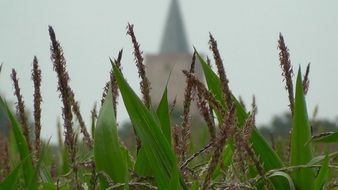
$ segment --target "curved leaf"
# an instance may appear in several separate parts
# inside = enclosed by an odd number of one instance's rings
[[[277,172],[272,172],[274,173],[270,175],[267,177],[272,179],[275,178],[279,177],[277,178],[282,178],[286,179],[289,185],[289,189],[291,190],[295,190],[296,189],[292,179],[287,173],[279,171],[275,171]]]

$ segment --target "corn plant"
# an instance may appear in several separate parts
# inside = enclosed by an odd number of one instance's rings
[[[15,68],[11,75],[17,99],[16,115],[3,96],[0,100],[0,113],[4,113],[1,123],[7,123],[11,126],[8,134],[1,134],[0,147],[0,189],[60,189],[64,190],[73,189],[194,189],[291,189],[338,189],[336,170],[338,169],[335,160],[338,156],[338,152],[331,152],[315,149],[314,143],[336,143],[338,139],[338,132],[328,132],[320,134],[312,134],[305,97],[309,87],[309,65],[303,78],[300,66],[295,81],[293,81],[293,69],[289,56],[289,51],[280,33],[278,43],[280,63],[288,94],[290,111],[292,115],[292,127],[290,133],[289,146],[283,147],[286,157],[280,157],[266,139],[260,134],[255,125],[256,104],[253,98],[251,110],[247,111],[242,102],[236,99],[229,86],[229,82],[216,41],[211,34],[209,44],[214,60],[215,70],[212,69],[212,61],[206,59],[194,48],[190,70],[182,70],[182,75],[186,76],[186,86],[181,124],[172,122],[170,105],[167,94],[169,89],[165,86],[160,103],[156,105],[152,104],[150,95],[151,85],[147,77],[140,46],[135,37],[133,25],[128,24],[127,33],[131,38],[134,49],[135,62],[139,72],[142,97],[138,97],[126,80],[121,69],[122,49],[117,58],[108,60],[112,68],[102,96],[101,106],[98,115],[95,106],[92,112],[90,134],[81,115],[80,107],[68,82],[70,78],[67,72],[64,54],[53,28],[49,27],[51,59],[58,79],[58,89],[62,103],[62,113],[63,123],[58,123],[58,146],[40,139],[41,121],[41,106],[42,96],[40,90],[42,76],[37,57],[33,59],[32,79],[34,83],[34,130],[31,129],[23,98],[20,91],[19,82]],[[118,134],[117,111],[118,95],[121,95],[132,124],[136,144],[135,149],[125,146]],[[207,126],[205,132],[209,136],[208,141],[202,147],[192,148],[191,139],[194,133],[190,116],[190,105],[196,102],[204,122],[200,126]],[[194,74],[196,64],[201,64],[206,84]],[[64,140],[61,131],[62,125],[64,130]],[[75,128],[77,121],[79,129]],[[79,141],[79,136],[84,138]]]

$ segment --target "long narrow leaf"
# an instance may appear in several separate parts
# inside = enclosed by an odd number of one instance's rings
[[[11,171],[11,172],[0,184],[0,190],[15,190],[16,188],[18,177],[19,171],[22,165],[22,161],[19,165],[17,165],[15,169]]]
[[[295,99],[292,131],[291,140],[291,165],[298,165],[307,164],[313,157],[312,148],[310,143],[306,143],[311,140],[311,131],[310,124],[308,118],[306,104],[303,89],[302,83],[301,70],[299,69],[297,78],[296,87],[296,92]],[[314,177],[314,173],[312,169],[308,168],[297,170],[292,173],[293,178],[297,188],[300,189],[312,189],[313,185]]]
[[[322,135],[317,137],[313,137],[311,141],[313,142],[320,143],[337,143],[338,141],[338,132],[333,132],[335,133],[327,133],[326,135]]]
[[[114,182],[119,183],[123,183],[127,182],[127,159],[119,142],[118,137],[116,121],[114,115],[112,100],[112,94],[110,89],[108,94],[98,116],[97,122],[95,130],[94,153],[95,160],[96,166],[98,172],[102,171],[106,173]],[[99,179],[101,183],[101,188],[107,188],[108,184],[103,177]]]
[[[146,152],[145,151],[144,147],[141,147],[141,148],[137,156],[137,159],[135,165],[135,169],[136,173],[140,176],[152,176],[153,174],[152,169],[149,163]]]
[[[2,109],[6,111],[11,122],[11,128],[17,145],[21,160],[22,164],[23,171],[25,182],[27,186],[30,184],[31,179],[35,178],[34,177],[33,163],[31,155],[29,151],[28,145],[23,134],[21,130],[21,127],[19,123],[14,116],[1,96],[0,98],[0,105]],[[37,185],[33,185],[34,188]]]
[[[323,163],[318,175],[315,180],[314,182],[314,186],[313,190],[318,190],[322,189],[322,187],[328,179],[329,175],[329,159],[328,155],[326,155]]]
[[[169,143],[171,144],[171,133],[170,122],[169,107],[167,95],[167,88],[165,88],[159,105],[156,111],[156,114],[160,122],[162,131]],[[148,161],[146,153],[143,147],[142,146],[137,156],[137,159],[135,165],[135,170],[139,176],[152,176],[153,174],[151,170],[150,164]]]
[[[153,115],[146,107],[131,88],[125,80],[122,74],[118,68],[114,65],[113,65],[115,77],[116,77],[119,88],[121,92],[124,103],[129,115],[137,134],[140,138],[142,142],[142,146],[147,156],[152,171],[153,171],[156,182],[160,189],[165,189],[174,184],[179,185],[180,180],[179,179],[177,164],[175,155],[174,154],[169,143],[163,133],[161,129],[159,121]],[[185,187],[184,183],[180,184]]]
[[[313,165],[317,164],[321,162],[325,159],[326,155],[321,155],[314,157],[312,160],[307,163],[307,165]],[[338,157],[338,151],[334,152],[333,152],[329,154],[328,155],[329,159]]]
[[[156,111],[157,116],[159,119],[162,129],[162,131],[164,135],[168,141],[171,146],[171,130],[170,125],[171,127],[170,120],[169,107],[167,93],[167,86],[164,91],[159,105]]]

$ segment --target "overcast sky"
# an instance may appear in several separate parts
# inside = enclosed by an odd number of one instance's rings
[[[0,60],[4,65],[0,78],[0,93],[9,100],[14,101],[12,84],[9,76],[12,68],[17,70],[21,88],[27,108],[32,111],[33,84],[30,78],[33,56],[37,55],[42,70],[43,120],[42,137],[47,138],[56,136],[56,118],[61,115],[61,103],[56,90],[56,75],[53,71],[50,59],[49,46],[48,25],[52,25],[63,48],[71,80],[70,84],[75,93],[76,99],[80,101],[81,111],[85,118],[90,118],[90,111],[95,101],[99,103],[104,85],[108,78],[110,66],[108,57],[115,57],[120,49],[124,48],[123,72],[134,89],[138,90],[138,76],[133,59],[130,40],[126,33],[126,26],[128,22],[135,24],[135,32],[145,54],[158,52],[169,6],[170,0],[116,1],[70,1],[66,0],[52,1],[43,0],[29,1],[13,1],[1,0],[0,5]],[[295,74],[300,64],[304,71],[307,63],[311,62],[310,87],[307,97],[309,116],[317,104],[319,108],[319,116],[334,120],[338,114],[338,83],[338,1],[331,0],[323,1],[295,1],[291,0],[279,1],[237,1],[215,0],[210,1],[192,0],[181,0],[180,5],[190,46],[195,46],[199,52],[210,55],[208,48],[208,32],[212,33],[218,42],[220,50],[230,82],[231,91],[237,96],[241,95],[249,105],[253,93],[256,97],[258,106],[257,124],[268,123],[273,116],[288,110],[288,101],[279,65],[277,43],[279,31],[283,34],[290,52]],[[118,121],[129,120],[121,102],[118,109]]]

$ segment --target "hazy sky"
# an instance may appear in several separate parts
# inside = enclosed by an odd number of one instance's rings
[[[170,0],[116,1],[70,1],[66,0],[52,1],[43,0],[29,1],[13,1],[1,0],[0,5],[0,62],[5,63],[0,78],[0,93],[10,100],[15,102],[10,76],[11,68],[17,69],[21,88],[27,108],[32,111],[33,84],[30,78],[33,56],[37,55],[42,70],[43,118],[42,137],[47,138],[55,135],[56,118],[61,115],[61,104],[57,90],[56,75],[53,71],[50,59],[49,46],[48,25],[52,25],[63,48],[71,80],[70,84],[75,93],[76,99],[80,101],[81,111],[85,118],[89,118],[91,109],[95,101],[99,103],[104,85],[107,80],[110,67],[108,57],[116,57],[118,50],[124,48],[123,72],[134,89],[138,89],[138,76],[133,59],[130,40],[126,33],[127,22],[134,23],[136,36],[144,53],[156,53],[159,49]],[[259,124],[268,123],[273,116],[288,110],[288,101],[279,65],[277,43],[279,31],[283,34],[290,52],[295,74],[300,64],[304,70],[308,62],[311,62],[310,87],[307,97],[309,116],[315,106],[319,105],[319,116],[334,119],[338,114],[338,89],[337,84],[338,74],[338,1],[331,0],[323,1],[295,1],[291,0],[279,1],[236,1],[214,0],[210,1],[192,0],[181,0],[180,3],[190,47],[195,46],[199,51],[210,55],[208,48],[208,32],[213,33],[218,43],[233,93],[237,96],[241,95],[249,105],[252,95],[256,95],[258,110],[257,120]],[[118,109],[118,121],[127,121],[128,116],[121,102]]]

